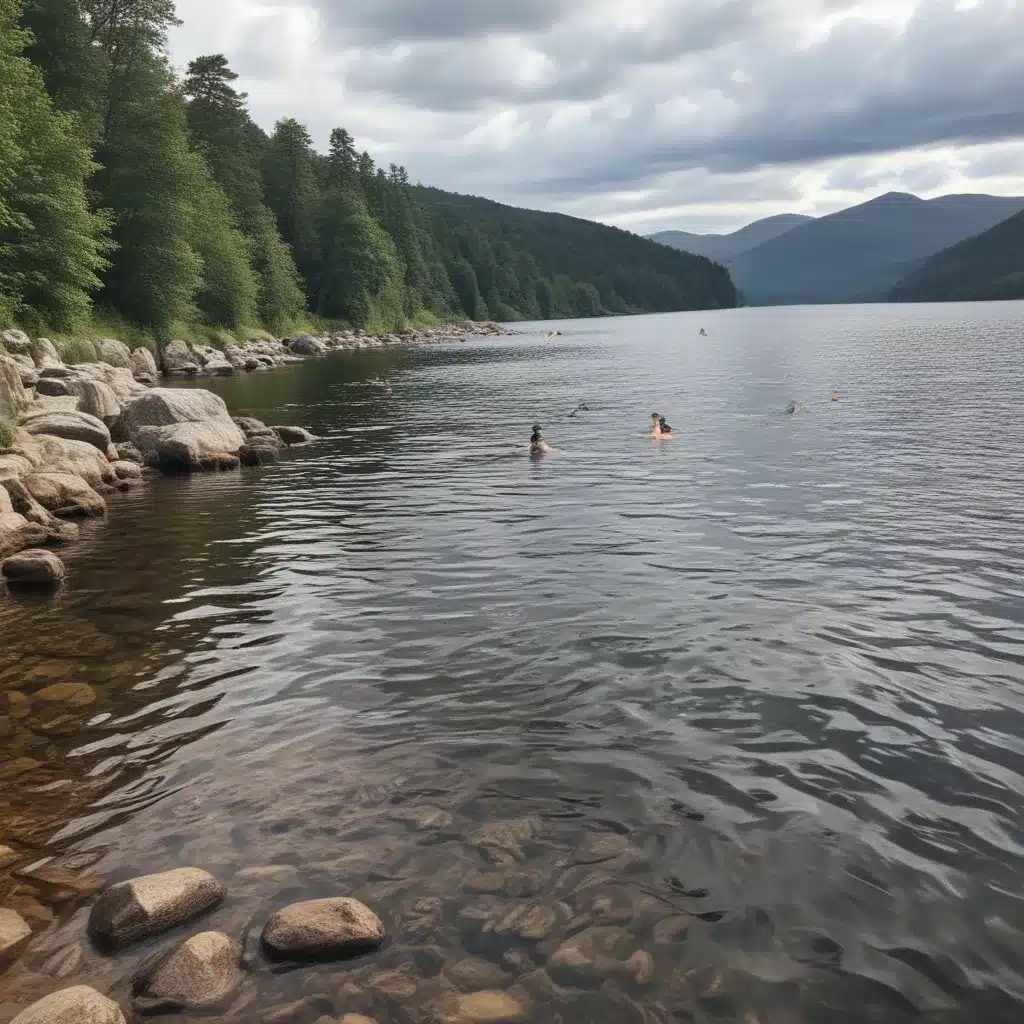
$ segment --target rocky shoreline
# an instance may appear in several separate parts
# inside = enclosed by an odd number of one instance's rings
[[[162,351],[160,367],[149,348],[130,349],[117,339],[99,339],[92,343],[99,361],[66,365],[52,342],[13,330],[0,333],[0,425],[7,424],[9,436],[0,436],[0,573],[11,587],[55,586],[65,577],[63,562],[49,549],[74,543],[78,536],[77,519],[105,514],[107,494],[137,486],[147,474],[222,471],[273,463],[283,449],[316,440],[309,431],[294,425],[269,426],[250,417],[233,418],[223,400],[209,390],[159,387],[163,378],[191,378],[260,372],[338,351],[448,342],[512,333],[494,323],[462,323],[421,331],[410,329],[382,336],[349,330],[322,336],[303,334],[279,340],[258,339],[218,349],[175,340]]]

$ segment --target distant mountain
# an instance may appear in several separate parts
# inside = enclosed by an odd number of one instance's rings
[[[734,232],[726,234],[701,234],[672,230],[663,231],[647,236],[652,240],[676,249],[705,256],[718,261],[727,260],[762,243],[780,235],[813,218],[797,214],[781,214],[756,221]]]
[[[412,191],[426,213],[426,224],[462,309],[473,310],[477,319],[517,320],[736,307],[740,299],[726,269],[701,255],[677,251],[624,230],[560,214],[516,208],[486,199],[417,186]]]
[[[1011,299],[1024,299],[1024,210],[982,233],[967,239],[932,256],[894,288],[890,296],[895,301],[957,301]]]
[[[907,193],[889,193],[867,202],[799,225],[728,260],[729,271],[748,304],[785,304],[883,301],[900,281],[915,271],[932,255],[991,227],[1024,209],[1024,197],[1004,197],[984,195],[950,195],[927,201]]]

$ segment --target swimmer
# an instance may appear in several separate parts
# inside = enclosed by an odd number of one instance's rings
[[[667,422],[665,416],[659,416],[659,424],[662,434],[668,435],[672,433],[672,428]]]
[[[832,393],[831,400],[833,402],[838,402],[839,398],[838,399],[838,395],[835,391]]]
[[[799,404],[795,402],[791,402],[787,409],[787,413],[793,414],[801,411],[801,408]]]
[[[701,328],[699,332],[701,336],[707,336],[707,331],[703,328]]]
[[[652,439],[663,440],[672,439],[671,427],[668,432],[662,430],[662,417],[656,412],[651,413],[652,423],[652,427],[650,436]]]
[[[533,424],[533,432],[530,439],[530,445],[529,450],[531,455],[539,455],[552,452],[551,447],[541,438],[541,425]]]
[[[569,415],[570,418],[574,418],[579,412],[586,411],[590,411],[590,407],[585,403],[580,403]]]

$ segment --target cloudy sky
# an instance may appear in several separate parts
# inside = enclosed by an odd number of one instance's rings
[[[171,37],[171,57],[180,68],[196,55],[224,51],[240,75],[255,119],[269,130],[282,115],[305,122],[322,148],[332,126],[345,126],[380,163],[402,162],[414,180],[519,205],[559,211],[611,223],[642,233],[668,228],[705,232],[731,230],[757,218],[780,212],[825,213],[894,189],[928,196],[967,191],[1024,194],[1024,0],[177,0],[183,24]]]

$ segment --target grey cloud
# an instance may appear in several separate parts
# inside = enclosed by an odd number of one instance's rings
[[[494,33],[539,32],[550,28],[574,5],[572,0],[441,0],[322,0],[319,8],[329,34],[343,44],[370,42],[395,42],[411,40],[463,40],[480,38]]]

